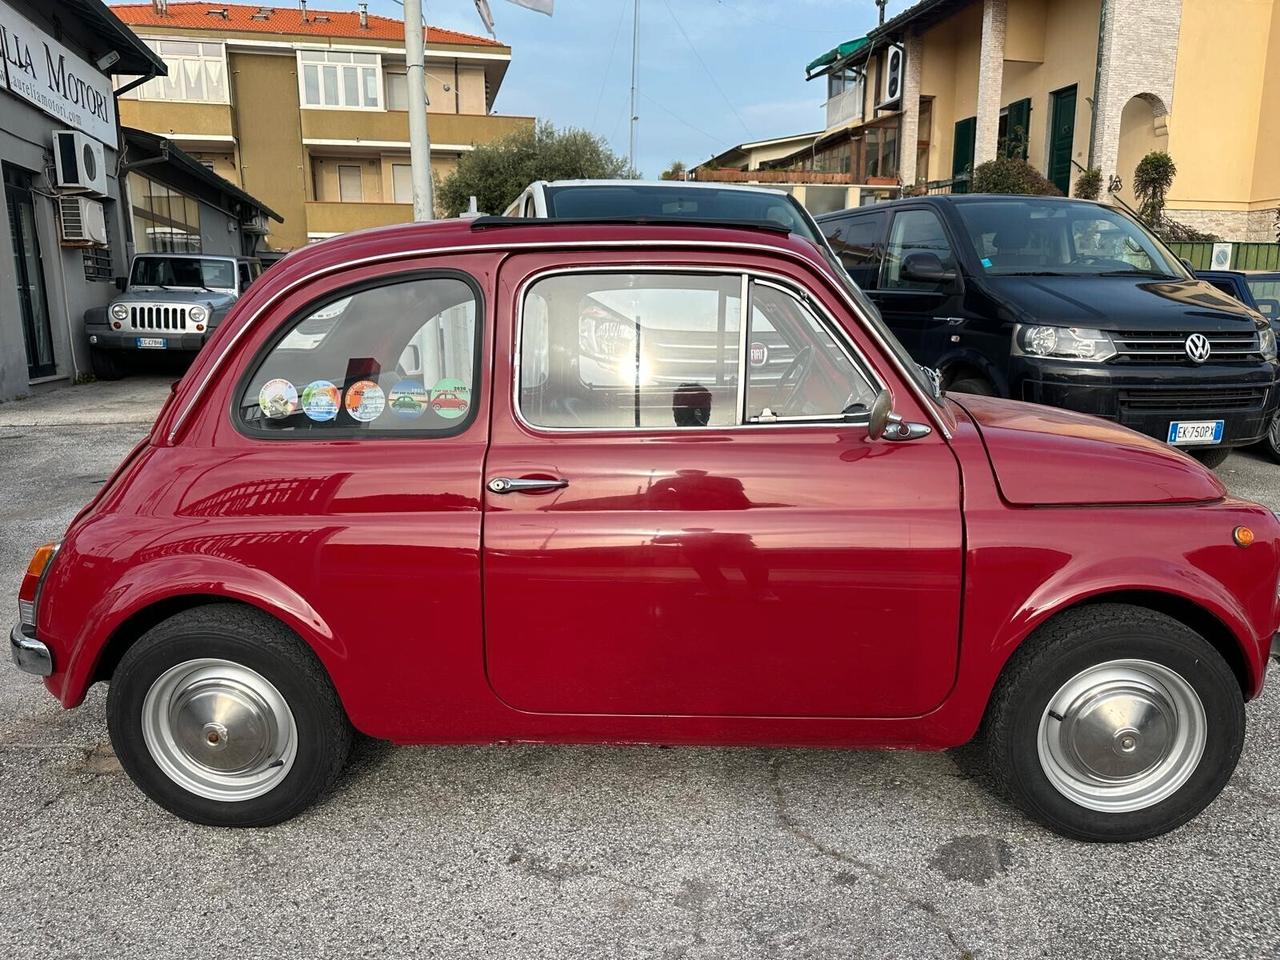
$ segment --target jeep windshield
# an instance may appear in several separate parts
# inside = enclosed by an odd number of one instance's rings
[[[129,283],[130,287],[152,287],[170,289],[187,289],[234,292],[236,288],[236,269],[234,260],[183,256],[147,256],[138,256],[134,261]]]
[[[1041,198],[984,198],[956,203],[956,209],[984,271],[989,275],[1056,276],[1124,276],[1171,280],[1188,280],[1189,274],[1148,232],[1123,214],[1094,204]]]

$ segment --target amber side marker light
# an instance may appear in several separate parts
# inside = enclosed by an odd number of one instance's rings
[[[1255,534],[1248,526],[1238,526],[1233,531],[1233,539],[1236,544],[1242,548],[1250,546],[1255,541]]]
[[[27,576],[39,578],[44,573],[56,550],[57,545],[53,543],[48,543],[37,548],[29,564],[27,571]]]

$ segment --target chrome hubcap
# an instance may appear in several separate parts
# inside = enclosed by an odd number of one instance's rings
[[[297,735],[294,717],[282,695],[265,677],[242,665],[219,659],[198,659],[176,665],[159,677],[145,694],[142,712],[142,733],[151,756],[166,775],[191,793],[213,800],[245,801],[265,794],[287,776],[296,757]]]
[[[1041,717],[1038,734],[1038,752],[1042,769],[1053,786],[1068,799],[1091,810],[1119,813],[1144,809],[1162,801],[1181,787],[1195,770],[1203,754],[1207,732],[1204,708],[1194,689],[1178,673],[1160,664],[1142,660],[1116,660],[1093,666],[1070,679],[1053,695]]]

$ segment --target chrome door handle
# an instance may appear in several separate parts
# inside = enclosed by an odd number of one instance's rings
[[[487,482],[488,490],[496,494],[503,494],[523,492],[534,492],[566,488],[570,482],[565,479],[516,478],[496,477]]]

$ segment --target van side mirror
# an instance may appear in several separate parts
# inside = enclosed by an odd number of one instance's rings
[[[1187,270],[1195,274],[1197,269],[1189,259],[1185,257],[1181,257],[1180,260]]]
[[[937,255],[927,252],[916,252],[907,255],[902,261],[901,274],[903,278],[908,280],[927,283],[944,283],[954,280],[957,272],[945,268]]]

